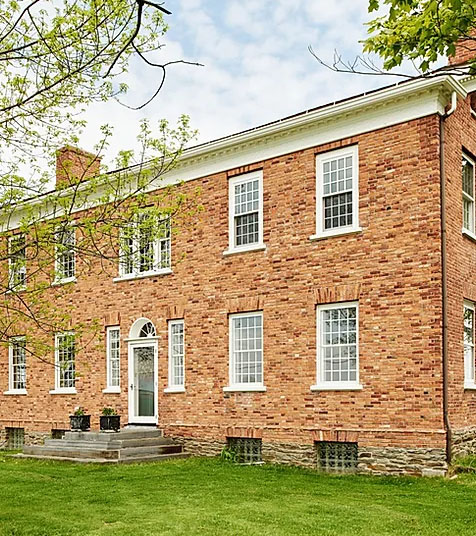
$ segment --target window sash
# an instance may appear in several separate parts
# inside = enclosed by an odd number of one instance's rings
[[[185,383],[185,341],[184,320],[174,320],[169,322],[169,387],[184,387]]]
[[[8,244],[9,252],[9,287],[13,290],[17,290],[20,288],[24,288],[26,284],[26,237],[23,233],[18,235],[15,235],[9,238]]]
[[[228,179],[229,181],[229,247],[230,251],[245,249],[252,247],[258,246],[263,244],[263,184],[262,171],[256,171]]]
[[[230,386],[250,385],[259,386],[263,386],[263,313],[251,313],[232,315],[230,317]]]
[[[475,182],[475,165],[474,161],[464,154],[462,157],[462,188],[463,222],[463,229],[473,233],[475,232],[475,197],[476,199],[475,190],[476,185]],[[467,173],[468,169],[472,170]]]
[[[56,232],[56,247],[55,264],[56,280],[65,280],[75,278],[76,262],[75,245],[76,243],[75,228],[64,228]]]
[[[60,389],[75,388],[75,341],[73,332],[66,332],[55,336],[55,368],[56,372],[55,379],[55,388]]]
[[[107,342],[107,388],[116,387],[120,387],[120,327],[108,327],[106,336]]]
[[[358,192],[359,181],[358,176],[359,169],[358,164],[358,146],[353,146],[348,148],[333,150],[316,156],[316,236],[323,236],[337,234],[358,228],[359,197]]]
[[[317,383],[326,385],[355,384],[359,383],[359,353],[358,302],[348,302],[321,306],[317,306]]]
[[[162,220],[158,225],[163,228],[163,236],[154,240],[150,240],[138,227],[138,223],[132,224],[124,229],[121,234],[120,241],[120,275],[124,276],[131,275],[138,275],[151,273],[170,268],[171,264],[171,229],[170,218]]]
[[[463,339],[464,359],[465,383],[472,385],[476,383],[475,370],[475,324],[475,305],[471,302],[465,302],[463,312]]]
[[[10,339],[9,350],[9,390],[15,391],[16,390],[22,390],[26,389],[26,337],[15,337]]]

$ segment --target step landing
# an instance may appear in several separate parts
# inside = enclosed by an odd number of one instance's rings
[[[131,428],[127,427],[117,432],[66,432],[62,439],[47,439],[44,445],[25,446],[22,453],[15,455],[17,457],[49,460],[68,461],[83,463],[94,463],[109,464],[157,461],[189,457],[189,455],[183,452],[183,447],[169,438],[163,437],[162,430],[155,428]]]

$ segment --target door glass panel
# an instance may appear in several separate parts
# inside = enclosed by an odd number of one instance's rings
[[[140,347],[134,349],[134,378],[135,400],[135,412],[137,417],[154,417],[154,347]]]

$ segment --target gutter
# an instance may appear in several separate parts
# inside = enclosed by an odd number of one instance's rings
[[[441,254],[442,276],[442,314],[443,318],[442,347],[443,389],[443,417],[446,434],[446,460],[449,466],[452,459],[452,431],[448,409],[449,405],[448,372],[448,301],[447,278],[447,227],[446,210],[447,206],[446,199],[446,189],[445,156],[444,152],[445,146],[445,120],[455,111],[457,104],[457,97],[456,92],[453,92],[451,98],[451,105],[448,111],[440,117],[439,123],[440,127],[440,209],[441,231]]]

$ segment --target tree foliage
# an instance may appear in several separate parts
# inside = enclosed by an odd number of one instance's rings
[[[474,32],[476,25],[476,0],[369,0],[369,12],[372,13],[383,7],[388,9],[386,15],[377,17],[368,23],[369,36],[364,42],[364,52],[370,52],[378,54],[384,61],[384,69],[389,70],[401,66],[405,60],[412,60],[423,73],[428,73],[440,56],[450,56],[454,54],[456,43],[463,38],[468,44],[476,39]],[[476,68],[476,62],[473,62],[473,69]]]

